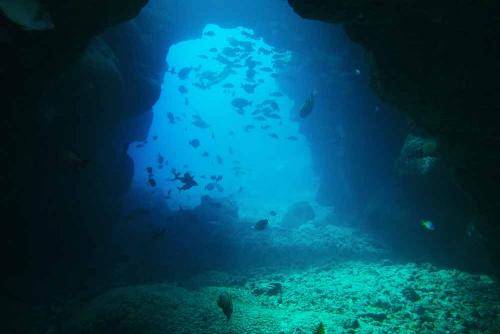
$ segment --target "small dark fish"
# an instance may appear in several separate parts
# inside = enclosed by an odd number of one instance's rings
[[[276,133],[272,133],[268,135],[270,136],[270,137],[275,139],[279,139],[278,135]]]
[[[258,72],[254,71],[256,70],[250,69],[248,71],[247,69],[246,75],[247,79],[251,81],[253,81],[254,78],[256,73]]]
[[[162,165],[163,164],[165,160],[163,156],[160,154],[158,154],[158,159],[157,157],[158,164]]]
[[[205,187],[206,190],[211,191],[215,189],[215,183],[212,182],[212,183],[207,184]]]
[[[271,127],[268,125],[263,125],[262,124],[261,129],[266,130]]]
[[[236,98],[231,101],[232,106],[238,109],[241,109],[246,107],[252,104],[252,102],[243,98]]]
[[[223,192],[224,190],[224,189],[220,184],[216,184],[215,186],[216,188],[219,192]]]
[[[219,175],[216,177],[216,181],[218,182],[222,180],[223,179],[223,175]]]
[[[203,129],[209,128],[211,126],[203,120],[200,116],[195,115],[193,118],[192,124],[197,127]]]
[[[248,132],[253,129],[255,128],[255,126],[250,124],[248,125],[246,125],[244,129],[247,133]]]
[[[203,35],[210,36],[215,36],[215,32],[213,31],[208,31]]]
[[[154,179],[150,178],[148,179],[148,183],[151,187],[155,187],[156,185],[156,181]]]
[[[264,67],[260,68],[261,71],[266,72],[272,72],[273,70],[272,68],[268,67]]]
[[[210,48],[209,51],[212,52],[216,52],[219,50],[217,48],[213,47],[214,48]]]
[[[255,115],[259,114],[263,112],[263,110],[259,109],[254,110],[251,114],[251,115]]]
[[[252,94],[254,93],[255,89],[257,86],[257,84],[242,84],[241,86],[247,93]]]
[[[155,142],[158,138],[158,135],[157,137],[156,135],[152,137]]]
[[[282,97],[284,94],[280,92],[274,92],[270,94],[270,96],[275,97]]]
[[[67,150],[63,152],[62,157],[63,162],[68,166],[78,172],[87,167],[90,162],[90,160],[86,159],[82,159],[76,152],[69,150]]]
[[[217,178],[217,176],[216,175],[212,175],[211,177],[210,175],[210,179],[215,181]]]
[[[234,84],[230,83],[227,83],[223,85],[223,88],[228,89],[234,88],[235,87]]]
[[[203,152],[202,156],[204,157],[208,157],[209,155],[209,153],[205,151],[206,152]]]
[[[281,119],[281,116],[277,114],[270,114],[266,116],[269,118],[274,119]]]
[[[278,78],[278,74],[276,73],[271,73],[270,76],[274,78]]]
[[[280,108],[277,102],[271,99],[268,99],[264,101],[258,106],[264,107],[265,106],[269,106],[275,111],[280,109]]]
[[[230,134],[231,136],[235,134],[234,131],[230,130],[229,132],[229,136]]]
[[[260,231],[264,230],[268,227],[269,223],[268,219],[261,219],[263,220],[259,220],[256,224],[255,222],[254,228],[255,230]]]
[[[198,57],[204,59],[208,59],[208,56],[204,55],[198,55]]]
[[[151,175],[153,172],[153,168],[151,167],[147,167],[146,170],[149,175]]]
[[[177,74],[180,79],[183,80],[187,79],[190,73],[193,68],[191,67],[184,67]]]
[[[185,86],[181,85],[178,87],[178,91],[182,94],[186,94],[188,91],[188,90]]]
[[[138,219],[143,217],[149,214],[149,210],[148,210],[144,208],[137,208],[127,213],[124,217],[125,220],[129,221]]]
[[[259,117],[254,117],[255,120],[260,121],[264,121],[267,119],[263,116],[257,116]]]
[[[138,144],[134,147],[139,148],[145,147],[144,146],[144,144],[140,143],[141,144]]]
[[[270,55],[272,51],[266,49],[262,47],[261,46],[258,50],[258,53],[261,54],[266,55]]]
[[[198,148],[200,145],[200,141],[197,139],[193,139],[189,141],[189,144],[194,148]]]
[[[166,228],[162,228],[157,231],[153,232],[151,236],[151,240],[155,241],[164,238],[166,234]]]
[[[270,215],[274,217],[275,216],[278,214],[273,210],[271,210],[270,213]]]
[[[175,118],[173,113],[169,112],[167,113],[167,117],[170,123],[173,124],[175,123]]]
[[[238,109],[237,112],[239,115],[244,115],[245,113],[246,112],[242,109]]]
[[[218,154],[216,157],[217,163],[222,165],[223,163],[223,161],[222,156],[221,158]]]
[[[294,136],[291,136],[287,137],[287,139],[293,141],[297,141],[298,139],[298,137]]]

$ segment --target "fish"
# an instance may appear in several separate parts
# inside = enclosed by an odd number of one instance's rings
[[[262,231],[266,229],[268,227],[269,223],[268,219],[262,219],[255,223],[255,226],[254,224],[253,228],[258,231]]]
[[[287,137],[287,139],[293,141],[297,141],[298,139],[298,137],[294,136],[291,136]]]
[[[234,131],[231,130],[227,133],[232,136],[235,134]]]
[[[204,157],[208,157],[209,155],[210,154],[206,151],[204,151],[202,155]]]
[[[234,153],[234,149],[231,147],[229,147],[228,150],[229,154],[233,155]]]
[[[231,105],[235,108],[240,109],[242,109],[252,104],[252,102],[246,99],[242,98],[236,98],[231,101]]]
[[[270,76],[274,78],[277,78],[278,76],[278,74],[276,73],[271,73]]]
[[[181,85],[178,87],[178,91],[182,94],[186,94],[188,91],[188,90],[185,86]]]
[[[279,139],[278,135],[275,133],[270,133],[269,135],[270,137],[275,139]]]
[[[261,109],[257,109],[255,110],[250,114],[252,115],[256,115],[261,113],[264,111]]]
[[[250,124],[248,125],[246,125],[244,129],[247,133],[248,132],[253,129],[255,128],[255,126]]]
[[[266,49],[262,47],[261,46],[258,50],[258,53],[261,54],[265,55],[269,55],[273,52],[270,50]]]
[[[217,48],[213,47],[209,49],[209,52],[216,52],[219,50]]]
[[[205,186],[205,188],[206,190],[211,191],[215,189],[215,183],[213,182],[210,183]]]
[[[235,87],[234,84],[230,83],[227,83],[222,86],[222,87],[226,89],[230,89]]]
[[[186,96],[184,99],[184,105],[188,106],[189,104],[189,100]]]
[[[224,188],[219,184],[217,183],[215,186],[218,191],[220,192],[224,192]]]
[[[163,156],[160,154],[158,154],[158,159],[157,157],[158,164],[162,165],[163,164],[165,160]]]
[[[218,154],[216,157],[217,163],[222,165],[223,163],[223,161],[222,156],[221,158]]]
[[[198,55],[199,58],[204,59],[208,59],[208,56],[204,55]]]
[[[274,217],[275,216],[278,214],[273,210],[271,210],[270,213],[270,215]]]
[[[169,112],[167,112],[167,117],[168,119],[171,124],[175,124],[175,117],[173,113]]]
[[[254,117],[255,120],[260,121],[265,121],[266,119],[266,117],[262,116],[257,116],[259,117]]]
[[[250,94],[253,94],[255,90],[255,89],[257,86],[257,84],[242,84],[241,86],[245,91],[246,92]]]
[[[223,175],[219,175],[216,177],[216,181],[218,182],[222,180],[223,179]]]
[[[210,125],[203,120],[200,116],[194,115],[193,118],[194,119],[191,124],[197,127],[202,129],[206,129],[210,127]]]
[[[204,34],[204,35],[212,37],[215,36],[215,32],[213,31],[206,31]]]
[[[193,68],[191,67],[184,67],[177,74],[180,79],[183,80],[187,79],[189,75]]]
[[[189,144],[194,148],[198,148],[200,145],[200,141],[197,139],[193,139],[189,141]]]
[[[281,119],[281,116],[277,114],[273,114],[275,113],[267,115],[268,118],[275,119]]]
[[[147,167],[146,170],[149,175],[151,175],[153,172],[153,168],[151,167]]]
[[[158,139],[158,135],[157,137],[156,135],[151,138],[155,141]]]
[[[260,105],[259,103],[259,107],[263,107],[267,106],[271,107],[271,108],[276,111],[281,109],[280,108],[278,104],[275,100],[270,99],[266,99],[268,100],[264,100]]]
[[[154,187],[156,186],[156,182],[153,178],[149,178],[148,181],[149,186]]]
[[[271,125],[261,125],[261,129],[266,130],[271,127],[269,126]]]
[[[166,234],[166,228],[162,228],[152,233],[151,238],[151,240],[155,241],[163,238]]]
[[[249,81],[253,81],[254,78],[256,73],[258,72],[254,71],[256,70],[251,69],[247,70],[246,75],[246,76]]]
[[[150,214],[148,213],[150,213],[148,209],[142,208],[139,208],[132,210],[125,215],[124,214],[124,219],[127,221],[135,220]]]
[[[301,118],[304,118],[308,116],[312,111],[314,107],[314,102],[316,94],[316,93],[317,92],[313,91],[304,102],[300,109],[299,114]]]
[[[420,223],[423,228],[430,231],[434,231],[435,230],[435,226],[432,221],[428,220],[421,220],[421,222]]]
[[[272,72],[273,70],[272,68],[268,67],[264,67],[260,68],[261,71],[266,72]]]
[[[275,97],[282,97],[284,94],[280,92],[274,92],[270,94],[270,96]]]
[[[62,159],[65,164],[69,167],[79,172],[80,171],[88,166],[90,162],[90,160],[81,158],[79,154],[78,155],[75,151],[69,150],[65,150],[62,154]]]
[[[188,172],[185,172],[183,176],[180,176],[180,172],[176,172],[175,170],[171,170],[174,175],[174,179],[173,177],[172,181],[178,180],[184,184],[180,187],[178,187],[179,192],[185,190],[187,190],[195,186],[198,186],[198,184],[195,180],[193,176]]]

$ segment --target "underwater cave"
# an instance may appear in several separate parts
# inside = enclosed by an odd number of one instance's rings
[[[4,333],[218,333],[500,333],[500,196],[500,143],[499,130],[500,8],[492,1],[411,1],[270,0],[240,1],[214,0],[105,0],[91,4],[83,0],[0,0],[3,156],[2,191],[3,224],[1,301]]]

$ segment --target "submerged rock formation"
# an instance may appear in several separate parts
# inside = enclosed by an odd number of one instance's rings
[[[114,221],[120,210],[120,197],[128,188],[133,172],[133,165],[126,152],[128,143],[142,138],[147,132],[149,121],[147,114],[159,95],[168,44],[167,26],[157,19],[157,12],[146,9],[138,19],[105,31],[105,29],[135,17],[148,0],[101,1],[91,6],[87,1],[43,1],[44,8],[50,16],[53,28],[40,30],[27,30],[10,17],[0,13],[2,21],[0,45],[2,49],[0,67],[4,108],[1,123],[3,143],[1,152],[4,172],[0,182],[3,189],[0,202],[5,216],[10,218],[4,221],[1,246],[3,265],[2,288],[10,291],[13,300],[17,299],[28,305],[39,299],[46,299],[57,291],[62,294],[66,291],[89,288],[85,282],[106,268],[108,241]],[[82,168],[74,168],[75,164],[67,158],[89,162]],[[27,317],[25,313],[19,312],[18,317]],[[131,125],[130,116],[137,116]]]
[[[500,239],[500,210],[498,204],[498,188],[500,181],[498,172],[500,141],[498,133],[500,101],[495,95],[500,83],[498,73],[500,62],[498,43],[500,32],[499,9],[493,1],[475,3],[467,1],[450,1],[430,2],[407,1],[403,3],[395,1],[384,2],[372,0],[347,1],[307,0],[288,0],[296,12],[303,17],[341,24],[351,39],[365,47],[372,67],[372,85],[381,98],[408,115],[416,124],[438,140],[441,152],[454,179],[468,195],[476,213],[476,222],[483,234],[487,236],[494,253],[500,256],[500,248],[495,240]]]

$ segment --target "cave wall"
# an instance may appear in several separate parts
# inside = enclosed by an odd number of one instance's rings
[[[1,125],[3,143],[1,153],[3,162],[1,207],[4,214],[1,252],[4,265],[0,297],[2,304],[7,303],[16,332],[21,324],[28,326],[31,303],[50,302],[69,291],[90,289],[88,284],[109,262],[109,242],[113,226],[120,212],[122,195],[127,191],[133,174],[133,163],[126,153],[128,143],[145,137],[151,120],[150,110],[160,93],[163,74],[166,68],[165,59],[170,42],[168,34],[170,27],[160,16],[166,14],[144,7],[146,0],[104,1],[93,3],[86,1],[47,1],[43,2],[54,24],[54,28],[47,30],[27,30],[12,21],[3,13],[0,33],[3,110]],[[90,161],[83,168],[74,167],[67,154]]]
[[[476,3],[465,1],[408,1],[404,2],[367,0],[351,1],[317,0],[313,1],[289,0],[291,5],[300,16],[343,25],[350,38],[366,50],[372,66],[372,86],[382,99],[410,117],[417,125],[439,140],[441,154],[454,181],[467,195],[475,213],[475,223],[489,243],[490,250],[497,256],[500,252],[497,241],[500,236],[498,196],[499,176],[498,169],[500,141],[498,133],[500,103],[494,94],[498,86],[499,53],[498,42],[500,28],[498,7],[491,1]]]

